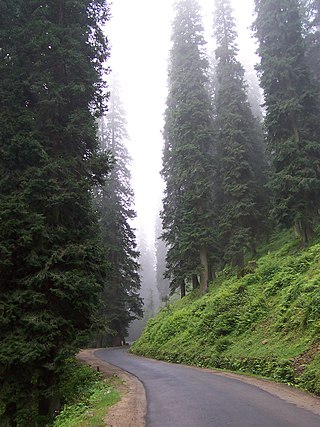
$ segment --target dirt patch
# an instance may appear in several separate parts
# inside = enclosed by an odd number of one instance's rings
[[[82,351],[77,355],[77,359],[92,366],[93,367],[100,370],[107,377],[115,375],[119,377],[122,381],[118,388],[121,395],[121,400],[115,405],[110,408],[105,419],[106,427],[145,427],[146,423],[146,409],[147,407],[145,391],[143,385],[135,376],[128,373],[115,366],[96,358],[94,354],[95,349],[87,349]]]
[[[318,343],[314,345],[308,350],[294,359],[293,367],[295,372],[295,374],[297,377],[301,376],[304,372],[308,364],[310,364],[313,360],[318,353],[319,355],[320,349],[320,343]]]

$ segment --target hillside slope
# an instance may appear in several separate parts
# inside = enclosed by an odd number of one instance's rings
[[[296,241],[292,240],[287,232],[273,241],[264,249],[267,254],[258,259],[256,268],[242,278],[230,277],[224,271],[211,286],[208,294],[200,298],[194,291],[183,299],[166,307],[154,318],[150,320],[143,334],[131,349],[133,353],[173,362],[190,364],[203,367],[219,368],[261,375],[279,381],[299,386],[320,395],[320,244],[318,240],[303,251]]]

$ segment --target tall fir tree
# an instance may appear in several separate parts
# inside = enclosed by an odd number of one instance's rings
[[[155,315],[159,305],[159,293],[156,284],[155,255],[153,245],[149,244],[145,233],[143,229],[140,229],[137,236],[138,247],[140,255],[140,263],[141,267],[140,271],[141,281],[141,288],[139,294],[143,302],[143,317],[134,321],[130,324],[128,337],[130,341],[136,341],[141,335],[149,319]]]
[[[155,227],[156,235],[156,241],[155,245],[156,253],[156,282],[159,295],[160,303],[166,302],[168,300],[170,291],[170,285],[169,280],[164,277],[165,272],[166,268],[166,262],[167,248],[165,242],[161,238],[163,231],[161,219],[159,216],[156,219],[156,229]]]
[[[306,61],[308,65],[311,72],[311,76],[315,81],[317,85],[319,96],[320,94],[320,0],[302,0],[302,4],[304,15],[305,38],[306,48]]]
[[[0,3],[0,195],[0,425],[25,427],[47,425],[53,412],[59,407],[59,381],[65,359],[86,343],[87,333],[91,327],[106,273],[96,214],[92,202],[92,186],[102,179],[108,168],[108,157],[98,155],[95,118],[103,109],[106,100],[102,75],[104,71],[103,62],[108,58],[108,45],[101,28],[108,18],[108,7],[104,0],[71,0],[67,1],[14,0]]]
[[[248,100],[244,78],[244,70],[237,58],[238,49],[236,41],[237,35],[231,7],[229,0],[216,0],[215,6],[214,32],[216,40],[217,77],[218,85],[216,97],[218,140],[219,176],[220,189],[219,202],[219,224],[221,239],[225,260],[239,267],[243,267],[245,248],[254,248],[256,239],[265,222],[264,218],[266,207],[263,186],[265,182],[265,164],[263,146],[263,138],[258,121],[254,118]]]
[[[251,66],[248,64],[244,64],[245,72],[245,80],[247,85],[247,89],[248,99],[252,112],[255,118],[262,124],[263,122],[263,94],[262,90],[259,85],[259,82],[257,74],[253,64]]]
[[[267,130],[268,145],[273,165],[273,171],[270,186],[273,193],[273,213],[276,219],[282,224],[289,227],[294,226],[304,243],[307,243],[312,235],[314,225],[319,216],[320,166],[319,118],[318,95],[315,87],[312,83],[305,59],[305,46],[302,34],[302,26],[298,0],[255,0],[257,18],[254,25],[259,44],[258,53],[262,59],[258,68],[260,75],[261,85],[264,91],[266,111],[265,125]]]
[[[121,102],[118,82],[114,79],[110,87],[111,91],[109,112],[100,121],[100,139],[103,150],[109,150],[115,158],[115,164],[102,189],[97,192],[96,200],[101,217],[100,224],[102,237],[106,252],[106,260],[110,266],[110,270],[103,293],[103,303],[102,314],[108,331],[100,336],[100,343],[95,343],[99,346],[119,344],[127,334],[128,326],[132,320],[142,315],[142,304],[139,294],[140,285],[139,264],[139,254],[137,250],[136,237],[130,223],[136,217],[133,208],[133,192],[131,187],[129,166],[130,158],[125,143],[128,139],[125,114]]]
[[[213,240],[214,224],[212,203],[213,197],[213,160],[211,156],[211,147],[213,143],[213,130],[211,104],[208,89],[207,67],[208,63],[203,51],[204,40],[198,2],[194,0],[181,0],[176,3],[176,16],[174,20],[172,38],[173,46],[171,50],[169,69],[169,91],[165,116],[163,166],[162,174],[166,185],[162,216],[163,222],[163,237],[168,246],[167,263],[167,275],[171,283],[171,291],[181,288],[181,296],[185,294],[186,281],[200,276],[200,291],[205,293],[208,285],[208,254],[214,244]]]

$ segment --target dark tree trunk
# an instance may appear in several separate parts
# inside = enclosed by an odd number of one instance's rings
[[[113,337],[113,341],[112,343],[113,347],[118,347],[122,345],[122,337],[120,335],[116,335],[118,336]]]
[[[180,286],[181,294],[181,298],[185,297],[186,295],[186,289],[185,280],[182,280]]]
[[[255,242],[251,242],[251,248],[252,256],[255,257],[256,257],[257,253],[256,245]]]
[[[243,269],[244,265],[244,256],[243,249],[236,254],[234,256],[232,260],[232,264],[234,267],[238,267],[239,269]]]
[[[48,418],[49,419],[53,417],[54,413],[58,411],[61,407],[59,395],[55,390],[57,379],[55,373],[46,369],[41,377],[44,384],[44,388],[42,391],[42,395],[39,396],[38,401],[38,415],[44,419]]]
[[[4,416],[7,420],[8,424],[9,427],[17,427],[16,417],[17,409],[16,404],[14,403],[10,403],[6,405]]]
[[[200,275],[200,294],[203,295],[207,292],[208,286],[208,259],[207,252],[206,248],[202,248],[200,251],[200,260],[202,268]]]
[[[305,247],[310,241],[313,235],[313,228],[311,222],[306,219],[304,220],[297,221],[295,227],[298,234],[302,241],[302,246]]]
[[[208,278],[209,282],[214,280],[216,278],[216,274],[212,266],[210,265],[208,265]]]
[[[198,277],[197,275],[193,275],[192,277],[192,281],[193,289],[198,289],[200,286],[199,282]]]

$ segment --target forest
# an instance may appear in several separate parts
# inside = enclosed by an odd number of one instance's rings
[[[237,28],[230,0],[213,0],[212,32],[215,46],[213,54],[207,53],[199,1],[195,0],[175,1],[168,69],[168,88],[163,131],[162,176],[165,186],[162,209],[156,226],[157,242],[154,260],[132,224],[136,215],[132,188],[126,115],[121,98],[120,83],[108,65],[113,53],[107,36],[112,6],[108,0],[0,0],[0,411],[1,427],[51,426],[64,402],[63,384],[73,358],[81,348],[123,345],[133,320],[155,315],[155,296],[143,287],[150,284],[157,290],[162,308],[158,316],[150,320],[141,338],[132,347],[136,353],[172,361],[258,373],[320,393],[319,333],[320,329],[319,295],[320,189],[320,0],[255,0],[255,15],[251,27],[257,43],[259,86],[238,59]],[[157,266],[155,274],[141,271],[141,263]],[[278,346],[286,340],[285,350]]]
[[[201,367],[224,369],[260,375],[320,394],[319,229],[319,81],[320,3],[316,1],[255,1],[255,19],[252,26],[258,45],[259,62],[256,67],[263,94],[262,111],[257,102],[259,93],[238,59],[237,31],[230,0],[216,0],[213,24],[216,46],[213,58],[205,54],[203,30],[197,2],[185,0],[176,3],[169,67],[169,89],[165,118],[163,162],[162,174],[166,183],[162,216],[163,236],[167,249],[165,276],[170,280],[171,294],[181,293],[182,301],[170,302],[149,322],[141,337],[129,350],[136,354],[177,363],[189,364]]]

